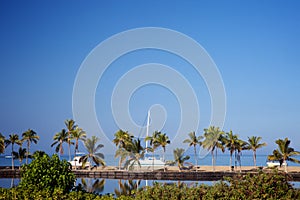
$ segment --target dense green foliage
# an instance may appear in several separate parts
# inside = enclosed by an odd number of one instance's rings
[[[66,193],[63,188],[57,187],[52,190],[48,188],[44,188],[34,191],[30,188],[22,187],[19,186],[11,189],[6,189],[0,188],[0,199],[62,199],[86,199],[111,200],[116,199],[120,200],[147,199],[157,199],[161,200],[180,199],[200,199],[204,200],[223,199],[270,199],[300,199],[300,193],[299,189],[294,189],[288,181],[290,181],[289,176],[286,174],[275,171],[272,173],[265,173],[261,172],[256,175],[249,174],[245,176],[241,176],[233,178],[227,178],[226,181],[222,181],[218,182],[212,186],[204,185],[205,184],[191,186],[180,182],[172,184],[161,184],[157,183],[152,186],[148,186],[141,190],[130,190],[130,192],[120,191],[119,195],[122,196],[114,197],[111,195],[103,195],[103,196],[87,192],[81,188],[77,187],[73,189],[73,191]]]
[[[31,163],[22,167],[21,179],[20,183],[18,187],[24,188],[37,191],[46,190],[52,192],[58,189],[65,193],[69,191],[73,188],[75,180],[75,175],[71,172],[70,165],[67,161],[63,160],[63,161],[59,160],[58,156],[54,154],[51,158],[46,154],[38,153],[34,154],[34,158]]]
[[[285,174],[279,173],[278,171],[274,171],[274,173],[267,174],[262,172],[257,175],[253,175],[249,174],[245,176],[236,177],[232,179],[233,178],[227,178],[227,182],[221,181],[212,186],[202,185],[190,187],[184,184],[175,185],[158,184],[146,188],[146,190],[140,191],[136,193],[135,199],[158,199],[162,200],[166,199],[210,199],[208,200],[217,199],[250,199],[248,200],[257,199],[300,199],[300,191],[293,188],[291,184],[288,183],[289,177]]]

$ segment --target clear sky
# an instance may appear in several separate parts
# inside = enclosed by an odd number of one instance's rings
[[[7,136],[12,133],[21,133],[30,128],[36,131],[41,137],[40,142],[32,147],[33,150],[42,149],[48,152],[53,152],[50,146],[54,134],[64,128],[64,119],[73,118],[72,107],[72,97],[73,87],[79,68],[86,57],[99,43],[116,34],[133,28],[152,27],[168,28],[182,33],[192,38],[204,47],[214,61],[223,79],[227,98],[227,109],[224,130],[229,132],[230,128],[243,139],[253,135],[262,136],[269,146],[260,152],[269,153],[275,148],[274,141],[279,138],[289,137],[294,148],[300,150],[300,117],[300,78],[300,1],[274,1],[75,1],[0,1],[0,93],[0,132]],[[111,100],[112,90],[121,76],[129,70],[139,65],[152,62],[164,64],[174,68],[188,80],[194,89],[198,99],[201,118],[197,133],[202,134],[204,129],[208,126],[210,118],[210,98],[203,79],[183,60],[169,53],[155,50],[144,50],[130,53],[115,61],[105,73],[100,81],[95,95],[97,116],[105,135],[111,139],[118,128],[112,119]],[[129,109],[135,123],[142,125],[146,119],[147,111],[152,104],[160,104],[164,106],[168,117],[163,131],[172,137],[179,125],[180,119],[180,111],[176,98],[168,89],[155,85],[148,85],[136,91],[131,97]],[[93,136],[98,133],[88,133]]]

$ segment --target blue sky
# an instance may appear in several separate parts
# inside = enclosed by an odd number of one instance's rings
[[[77,72],[87,55],[101,42],[115,34],[134,28],[151,27],[163,27],[183,33],[195,40],[204,47],[216,64],[222,77],[226,91],[227,101],[227,111],[224,130],[229,132],[230,128],[243,139],[253,135],[260,135],[268,145],[262,152],[269,153],[275,148],[274,141],[279,138],[290,137],[294,148],[300,150],[299,136],[300,124],[299,118],[300,108],[300,65],[300,15],[299,11],[300,5],[298,1],[149,1],[29,1],[25,2],[11,1],[0,1],[0,71],[1,75],[0,84],[0,132],[7,136],[12,133],[21,133],[30,128],[36,130],[42,140],[31,148],[53,152],[50,146],[54,134],[64,128],[64,120],[72,117],[72,91]],[[127,71],[140,64],[154,62],[166,64],[173,67],[185,76],[195,90],[199,101],[201,117],[198,134],[209,124],[210,114],[210,103],[209,94],[202,78],[183,60],[169,53],[152,50],[130,53],[117,60],[105,73],[96,90],[96,107],[98,119],[107,136],[111,137],[118,128],[113,121],[110,105],[111,91],[119,78]],[[179,125],[179,115],[178,102],[171,92],[159,86],[151,85],[142,88],[134,93],[130,102],[130,111],[136,123],[143,124],[149,106],[156,103],[163,104],[169,115],[163,130],[171,136]]]

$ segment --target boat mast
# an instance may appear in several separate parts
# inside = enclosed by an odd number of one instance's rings
[[[146,137],[150,136],[149,135],[149,131],[150,121],[150,110],[148,110],[147,122],[146,133]],[[146,150],[148,147],[148,140],[146,143]]]

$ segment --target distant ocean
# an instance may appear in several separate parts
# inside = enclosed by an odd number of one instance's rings
[[[106,179],[104,189],[98,192],[102,194],[110,193],[114,193],[114,190],[119,188],[118,180],[112,180]],[[226,154],[219,154],[216,159],[216,166],[229,166],[229,162],[230,156]],[[6,179],[0,178],[0,187],[9,188],[13,185],[17,185],[20,179]],[[242,155],[241,160],[243,166],[253,166],[253,155]],[[114,159],[114,155],[105,155],[105,159],[106,165],[111,166],[118,166],[118,159]],[[210,153],[206,156],[198,159],[198,164],[201,168],[201,165],[211,165],[212,161]],[[267,155],[257,155],[257,166],[266,166]],[[6,157],[2,155],[0,157],[0,166],[11,166],[11,159],[4,158]],[[154,181],[146,181],[142,180],[139,184],[139,188],[146,185],[152,185]],[[194,155],[191,153],[190,158],[187,162],[195,164]],[[97,180],[95,179],[86,179],[90,186]],[[208,181],[202,181],[196,183],[203,183],[211,185],[214,182]],[[173,160],[173,155],[166,155],[166,160]],[[288,166],[300,166],[299,164],[288,162]],[[60,158],[68,160],[68,155],[65,155]],[[196,182],[190,181],[186,181],[186,183],[191,185]],[[15,159],[15,166],[19,166],[19,161]],[[300,187],[300,183],[294,183],[296,187]],[[81,179],[78,179],[76,183],[78,184],[81,183]],[[172,183],[172,181],[159,181],[162,182]],[[231,164],[234,165],[234,156]],[[22,162],[25,163],[25,160]]]

